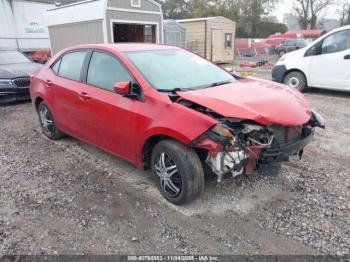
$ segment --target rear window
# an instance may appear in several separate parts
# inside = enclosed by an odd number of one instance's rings
[[[80,79],[82,68],[87,52],[88,51],[77,51],[75,52],[71,52],[67,54],[66,54],[62,57],[59,65],[59,69],[55,68],[55,67],[57,63],[55,65],[52,69],[55,71],[55,69],[58,70],[58,75],[62,77],[63,77],[77,81],[81,80]]]

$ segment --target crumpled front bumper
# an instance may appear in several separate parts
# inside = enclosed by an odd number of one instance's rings
[[[263,149],[260,154],[259,161],[259,162],[264,164],[268,163],[277,162],[288,161],[288,160],[290,156],[298,154],[303,151],[303,150],[311,141],[314,135],[314,128],[310,133],[309,135],[298,141],[291,144],[285,145],[278,147],[272,147]]]

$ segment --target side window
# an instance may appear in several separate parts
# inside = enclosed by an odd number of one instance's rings
[[[55,63],[51,68],[55,73],[57,76],[58,74],[61,61],[61,59]]]
[[[306,53],[305,52],[305,57],[311,56],[320,55],[322,50],[322,41],[318,42],[308,49]]]
[[[88,71],[87,78],[87,83],[113,92],[113,87],[116,83],[120,82],[129,81],[133,81],[133,78],[123,65],[116,58],[111,55],[105,53],[99,52],[94,52],[91,58]]]
[[[232,34],[230,33],[226,33],[225,36],[225,48],[232,48]]]
[[[326,54],[340,52],[350,48],[350,30],[346,30],[338,32],[337,32],[329,36],[323,40],[322,47],[322,54]]]
[[[87,53],[87,51],[75,51],[77,52],[72,52],[65,54],[62,58],[60,63],[58,75],[67,78],[74,80],[79,81],[83,64]]]

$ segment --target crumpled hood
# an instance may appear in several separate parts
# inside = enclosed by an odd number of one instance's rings
[[[14,64],[0,65],[0,79],[12,79],[14,78],[28,76],[29,74],[33,74],[36,70],[40,68],[41,66],[40,64],[32,63],[25,63],[21,64]]]
[[[312,112],[310,107],[305,97],[298,91],[284,85],[265,80],[254,78],[247,78],[232,83],[216,87],[191,91],[176,92],[180,97],[205,107],[225,117],[253,120],[263,125],[299,126],[304,124],[310,120]]]

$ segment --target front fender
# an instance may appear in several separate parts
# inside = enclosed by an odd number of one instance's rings
[[[140,134],[140,138],[138,138],[138,142],[136,150],[136,165],[139,167],[143,167],[143,159],[142,157],[144,145],[149,138],[156,136],[163,136],[175,139],[183,144],[189,144],[196,138],[218,123],[218,121],[204,114],[174,102],[162,104],[159,108],[159,110],[152,110],[148,107],[143,111],[144,115],[139,120],[138,134]]]

